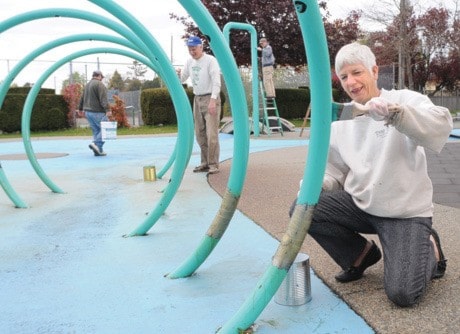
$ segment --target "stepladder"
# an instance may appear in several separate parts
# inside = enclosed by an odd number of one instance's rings
[[[275,98],[267,98],[263,84],[263,82],[259,80],[260,91],[261,99],[261,104],[260,111],[262,111],[261,115],[262,115],[260,120],[263,125],[262,132],[266,132],[270,136],[273,132],[280,133],[283,137],[283,129],[281,121],[279,115],[277,104]]]

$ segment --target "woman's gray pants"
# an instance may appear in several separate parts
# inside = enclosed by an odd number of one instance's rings
[[[315,239],[342,269],[346,270],[351,266],[363,251],[368,240],[358,233],[369,234],[377,234],[382,246],[384,257],[384,285],[386,293],[389,299],[399,306],[409,306],[415,304],[423,295],[429,282],[433,276],[437,265],[433,246],[430,237],[432,221],[431,217],[419,217],[404,219],[386,218],[374,216],[366,213],[356,206],[351,196],[344,191],[335,191],[331,192],[322,192],[314,212],[311,226],[308,233]]]

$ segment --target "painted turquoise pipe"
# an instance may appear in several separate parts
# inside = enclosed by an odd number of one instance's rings
[[[0,108],[3,104],[4,100],[10,86],[17,75],[31,62],[38,56],[56,47],[75,42],[84,41],[94,41],[92,40],[111,42],[116,44],[123,45],[139,52],[141,51],[132,43],[122,38],[110,35],[96,34],[78,34],[80,35],[75,35],[57,39],[41,46],[24,57],[11,69],[0,85]],[[153,66],[153,70],[158,72],[157,66]]]
[[[241,78],[238,71],[237,66],[227,42],[212,17],[200,1],[194,0],[179,0],[179,2],[195,21],[205,35],[209,37],[210,45],[218,61],[226,83],[232,83],[227,85],[234,124],[234,150],[228,185],[218,212],[204,237],[195,251],[175,270],[166,276],[170,278],[177,278],[190,276],[205,260],[210,254],[222,237],[236,209],[242,189],[246,175],[249,151],[249,140],[248,109],[246,103],[246,98]]]
[[[177,268],[172,272],[166,275],[167,277],[172,279],[188,277],[194,273],[209,256],[224,234],[237,207],[239,196],[232,195],[227,189],[223,197],[221,205],[218,212],[196,250]]]
[[[124,27],[109,19],[83,11],[60,8],[56,9],[52,9],[38,10],[21,14],[0,22],[0,33],[1,33],[12,27],[20,24],[26,22],[42,18],[61,16],[85,19],[97,23],[101,24],[116,31],[127,38],[131,39],[135,42],[137,42],[138,47],[148,50],[143,42],[138,39],[136,35]],[[53,183],[44,173],[38,164],[35,158],[31,153],[32,152],[30,143],[25,142],[26,152],[31,163],[39,176],[52,191],[60,193],[63,191]],[[1,86],[0,95],[2,103],[10,86],[5,83]],[[30,127],[27,127],[28,131],[30,131]],[[7,187],[8,191],[12,189]],[[30,56],[34,57],[34,53]],[[156,59],[153,56],[152,59]]]
[[[201,265],[207,258],[216,246],[220,240],[220,239],[205,235],[201,241],[199,245],[185,261],[177,268],[172,272],[165,275],[165,277],[172,279],[183,278],[191,276]]]
[[[34,59],[40,55],[56,47],[75,42],[87,40],[94,40],[105,41],[119,44],[135,50],[138,49],[133,44],[124,39],[115,36],[96,34],[83,34],[65,37],[48,43],[35,50],[19,61],[16,65],[10,72],[5,79],[0,90],[0,106],[2,105],[4,97],[7,93],[7,89],[22,69],[26,66]],[[33,168],[40,178],[53,192],[62,193],[62,190],[53,183],[39,166],[38,162],[30,144],[30,119],[31,111],[28,111],[28,115],[22,115],[22,136],[27,156],[33,167]],[[157,67],[147,60],[146,65],[149,65],[154,71],[158,71]],[[31,102],[32,106],[35,101],[36,95]]]
[[[246,104],[245,93],[237,65],[231,53],[231,51],[226,41],[212,17],[201,2],[198,0],[177,0],[191,16],[198,25],[203,33],[211,38],[210,45],[218,61],[225,81],[228,85],[228,90],[233,120],[235,125],[235,132],[233,158],[228,184],[229,189],[231,194],[239,196],[243,187],[246,175],[249,150],[248,108]]]
[[[47,185],[49,189],[56,193],[64,193],[45,173],[38,162],[34,153],[30,139],[30,123],[33,105],[43,83],[60,67],[74,59],[85,55],[99,53],[114,53],[124,55],[136,59],[149,66],[150,62],[147,58],[133,52],[127,50],[110,48],[105,47],[103,48],[97,48],[79,51],[63,58],[55,63],[42,74],[33,86],[28,94],[23,108],[21,125],[23,141],[26,153],[33,168],[41,180]]]
[[[308,67],[312,84],[311,91],[312,96],[311,103],[312,110],[325,112],[313,112],[311,116],[311,121],[313,124],[310,131],[310,138],[307,162],[304,172],[304,179],[308,182],[303,182],[300,191],[297,204],[316,205],[321,191],[322,183],[326,166],[329,145],[330,129],[332,117],[331,109],[332,103],[331,71],[326,36],[322,19],[317,2],[312,0],[305,0],[301,1],[294,1],[304,41],[308,62]]]
[[[259,74],[258,71],[258,65],[257,48],[258,44],[257,37],[257,32],[255,28],[251,25],[246,23],[234,22],[228,22],[223,29],[223,33],[229,44],[230,42],[230,29],[236,29],[248,31],[250,35],[251,49],[251,56],[252,78],[252,98],[253,104],[252,111],[252,120],[254,132],[254,136],[257,137],[260,135],[259,118],[259,102],[258,79]]]
[[[123,45],[129,48],[137,49],[133,44],[124,39],[110,35],[92,34],[82,34],[79,35],[64,37],[48,43],[35,50],[19,61],[3,81],[0,87],[0,106],[2,105],[8,89],[15,78],[25,66],[26,66],[34,59],[40,55],[56,47],[74,42],[88,40],[97,40],[111,42]],[[42,180],[53,192],[62,193],[62,190],[51,181],[40,167],[33,152],[30,142],[30,117],[25,117],[22,122],[22,136],[28,158],[36,172]],[[157,67],[150,63],[150,67],[155,71],[159,71]],[[12,188],[5,188],[4,186],[5,191],[10,192]],[[22,206],[24,206],[20,202],[14,204]]]
[[[151,40],[153,44],[149,45],[135,34],[133,31],[111,19],[89,12],[75,9],[61,8],[49,8],[43,9],[35,10],[17,15],[1,22],[0,23],[0,33],[14,26],[27,22],[40,19],[49,18],[62,17],[80,19],[92,22],[106,27],[116,32],[133,43],[149,58],[154,62],[156,58],[153,49],[160,51],[162,48],[155,40]]]
[[[177,152],[177,146],[175,146],[175,147],[172,154],[171,154],[169,159],[168,160],[162,168],[157,174],[157,178],[159,179],[163,179],[162,178],[172,165],[174,163]]]
[[[331,116],[331,77],[329,65],[329,58],[324,28],[318,5],[315,0],[305,0],[303,1],[294,1],[302,32],[307,55],[311,81],[312,111],[310,146],[302,184],[297,203],[286,233],[283,237],[270,265],[266,272],[257,284],[255,289],[238,311],[218,332],[237,334],[241,330],[249,328],[264,309],[278,289],[294,260],[308,231],[314,207],[318,201],[325,169],[329,143]],[[325,110],[328,112],[318,113],[318,110]]]
[[[25,208],[29,207],[27,205],[19,196],[14,190],[8,180],[0,163],[0,184],[7,195],[17,208]]]
[[[159,179],[163,177],[164,173],[166,173],[176,160],[179,154],[182,161],[183,153],[186,152],[187,164],[190,159],[193,146],[193,118],[189,115],[184,115],[191,118],[192,122],[187,123],[179,119],[180,115],[178,115],[178,138],[173,153],[165,165],[158,174]],[[154,40],[151,35],[140,22],[120,6],[110,1],[102,0],[89,0],[112,14],[131,28],[136,34],[140,36],[143,41]],[[155,223],[166,209],[167,205],[163,210],[153,210],[142,224],[135,230],[129,234],[130,236],[139,235],[144,235]],[[175,86],[179,80],[175,74],[173,76],[169,70],[168,74],[160,75],[166,83],[168,87],[176,109],[176,114],[186,110],[177,108],[175,101],[175,95],[179,88],[168,85],[167,81],[172,80]],[[162,63],[170,69],[169,60],[164,52],[158,55],[162,60]],[[188,138],[188,146],[184,146],[183,140],[180,140],[181,134],[180,127],[185,127],[183,135]],[[185,171],[186,163],[183,167],[181,162],[179,168],[183,168],[181,180]],[[169,183],[167,187],[177,187],[173,184]],[[160,50],[162,50],[157,43]],[[174,177],[172,174],[171,179]]]
[[[143,50],[145,55],[150,59],[156,59],[163,70],[163,78],[171,93],[176,111],[178,120],[178,138],[176,144],[177,151],[175,155],[176,159],[169,184],[157,205],[149,214],[143,222],[133,231],[127,236],[145,235],[148,231],[158,220],[162,215],[174,196],[182,180],[187,165],[191,156],[193,144],[193,119],[190,104],[181,83],[166,54],[153,37],[142,24],[129,13],[113,1],[109,0],[88,0],[91,2],[104,9],[117,18],[133,31],[151,50]]]
[[[160,70],[167,71],[162,77],[169,89],[176,92],[173,97],[173,103],[175,107],[178,118],[178,128],[183,130],[178,133],[178,139],[176,143],[185,154],[178,154],[179,158],[173,173],[167,190],[155,209],[151,213],[140,227],[130,235],[144,234],[157,221],[169,204],[177,190],[179,186],[183,176],[187,162],[190,158],[193,142],[193,123],[191,117],[191,109],[187,97],[166,56],[161,47],[142,26],[142,25],[120,7],[113,3],[102,0],[101,4],[107,7],[115,8],[121,21],[125,23],[129,21],[130,27],[134,26],[135,34],[126,28],[120,29],[121,26],[106,18],[84,11],[61,8],[56,8],[33,11],[19,15],[4,21],[0,25],[0,33],[9,27],[35,19],[64,16],[63,17],[79,18],[101,24],[117,32],[137,45],[150,60],[157,62],[159,57]],[[140,39],[136,36],[142,31]]]
[[[38,19],[57,17],[61,16],[73,18],[78,18],[100,24],[108,28],[113,30],[123,36],[129,41],[134,41],[136,46],[136,50],[150,51],[144,43],[140,40],[137,37],[134,33],[116,22],[95,14],[83,11],[60,8],[49,8],[51,9],[37,10],[17,15],[4,21],[0,22],[0,33],[1,33],[14,26],[30,21]],[[0,107],[2,104],[5,96],[10,86],[3,83],[0,90]],[[149,57],[153,59],[153,63],[157,63],[155,57]],[[155,66],[160,72],[161,70],[158,65]]]

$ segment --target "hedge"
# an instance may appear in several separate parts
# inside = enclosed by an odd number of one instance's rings
[[[157,125],[162,124],[164,125],[177,124],[177,119],[173,103],[171,97],[167,88],[151,88],[142,90],[140,100],[143,122],[147,125]],[[192,109],[193,109],[193,93],[191,88],[184,88]],[[225,101],[225,96],[221,91],[221,117],[223,117],[223,108]]]
[[[41,89],[39,94],[35,100],[32,110],[30,126],[30,131],[50,131],[69,127],[66,116],[68,108],[63,96],[54,94],[54,90],[50,89]],[[0,130],[4,132],[17,132],[21,130],[21,121],[24,104],[30,89],[29,87],[19,87],[17,88],[10,88],[0,109]],[[53,94],[49,94],[51,91]]]
[[[298,89],[276,89],[276,101],[278,112],[280,117],[286,119],[296,119],[305,117],[306,112],[310,101],[310,91],[308,87],[304,88]]]
[[[151,89],[146,89],[141,92],[141,103],[142,117],[144,124],[148,125],[171,124],[177,124],[176,116],[171,98],[168,89],[164,88],[153,88]],[[279,117],[286,119],[297,119],[304,118],[308,107],[310,103],[310,91],[309,87],[300,87],[296,89],[276,89],[276,102],[278,109]],[[185,90],[192,107],[193,105],[193,94],[191,88],[186,88]],[[221,93],[222,104],[221,117],[223,117],[223,108],[225,101],[225,95]],[[336,89],[333,89],[334,102],[339,93]],[[262,111],[258,114],[262,116]]]

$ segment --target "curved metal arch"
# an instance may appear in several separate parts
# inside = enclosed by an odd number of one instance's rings
[[[128,38],[136,39],[136,35],[127,29],[113,21],[87,12],[65,9],[50,9],[48,10],[39,10],[21,14],[0,22],[0,33],[5,31],[12,27],[35,19],[52,17],[57,16],[65,16],[78,18],[82,17],[94,22],[101,21],[104,26],[112,27],[122,35]],[[16,207],[26,208],[27,206],[20,198],[11,186],[2,169],[2,176],[0,179],[0,183],[10,199],[14,202]],[[1,98],[2,104],[9,87],[5,83],[1,86],[2,90]],[[138,44],[144,46],[139,40]],[[59,193],[60,189],[56,188]]]
[[[28,206],[16,192],[8,180],[0,162],[0,184],[4,191],[10,199],[14,204],[16,208],[27,208]]]
[[[238,71],[237,66],[227,42],[216,23],[200,1],[179,0],[179,2],[193,18],[200,28],[210,38],[210,45],[218,61],[225,80],[228,84],[228,90],[233,119],[235,125],[234,132],[234,153],[227,188],[224,194],[220,208],[202,240],[196,249],[178,268],[168,275],[169,278],[177,278],[189,276],[205,261],[222,237],[225,232],[236,209],[241,193],[246,175],[249,152],[249,139],[248,110],[242,81]]]
[[[31,62],[40,55],[54,48],[67,44],[83,41],[91,41],[93,40],[109,42],[125,46],[136,51],[141,52],[134,44],[125,39],[111,35],[97,34],[78,34],[57,39],[43,45],[31,52],[19,61],[9,72],[0,85],[0,107],[2,106],[6,95],[10,86],[17,75]],[[158,68],[156,65],[154,71],[158,72]]]
[[[162,201],[156,207],[137,228],[125,236],[132,236],[145,235],[148,231],[157,221],[165,211],[177,190],[183,177],[186,166],[190,158],[193,144],[193,124],[191,108],[181,84],[174,70],[170,66],[162,69],[163,78],[171,93],[176,112],[179,111],[178,118],[178,139],[176,143],[175,163],[170,182],[163,194]],[[136,41],[141,41],[143,45],[138,45],[146,56],[151,59],[157,59],[160,64],[169,64],[169,60],[162,49],[153,37],[145,28],[142,24],[120,6],[112,1],[97,1],[87,0],[94,3],[114,16],[124,23],[136,37]],[[54,14],[58,13],[62,16],[73,17],[74,13],[71,11],[60,11],[60,9],[53,9]],[[78,11],[79,14],[84,15],[90,20],[98,20],[90,13]],[[40,11],[40,15],[49,16],[49,13]],[[154,49],[159,53],[155,55],[152,49]]]
[[[139,50],[136,46],[125,39],[110,35],[96,34],[81,34],[79,35],[68,36],[50,42],[38,48],[30,53],[18,63],[16,65],[9,73],[0,87],[0,106],[2,105],[5,96],[10,85],[23,68],[29,64],[34,59],[38,56],[58,46],[75,42],[87,40],[95,40],[111,42],[122,45],[135,50]],[[58,193],[62,193],[64,192],[50,180],[39,165],[30,143],[30,117],[25,119],[23,113],[22,128],[22,136],[27,156],[34,170],[42,181],[54,192]],[[144,59],[152,70],[158,72],[158,67],[144,57]],[[31,103],[35,102],[36,96],[35,94]],[[66,63],[61,62],[61,66],[53,68],[57,69]],[[44,81],[39,83],[40,88]]]
[[[71,60],[88,54],[101,53],[116,53],[121,55],[125,55],[138,60],[148,66],[151,65],[150,60],[135,53],[127,50],[108,48],[97,48],[79,51],[65,57],[57,61],[44,72],[39,78],[28,94],[23,108],[21,124],[23,142],[26,153],[33,168],[39,177],[48,187],[52,191],[56,193],[64,193],[46,174],[40,165],[34,153],[30,139],[30,122],[33,106],[42,85],[57,69],[67,63]]]
[[[122,25],[117,22],[103,16],[82,10],[65,8],[48,8],[46,9],[41,9],[19,14],[0,23],[0,34],[12,27],[28,22],[41,19],[60,17],[79,19],[95,23],[114,31],[128,40],[134,43],[148,58],[157,59],[151,48],[152,46],[158,50],[162,50],[161,46],[154,39],[150,47],[131,30]]]
[[[288,227],[274,256],[271,264],[257,284],[256,287],[237,312],[217,333],[237,333],[251,326],[275,294],[284,279],[296,256],[305,238],[311,223],[314,208],[318,200],[325,170],[330,134],[332,95],[330,80],[331,76],[329,65],[329,56],[324,28],[317,0],[307,0],[299,1],[295,0],[294,3],[300,24],[309,65],[312,86],[311,90],[312,96],[312,120],[310,142],[310,146],[302,184],[296,205]]]
[[[193,122],[191,118],[191,109],[186,95],[173,69],[166,66],[164,68],[160,67],[165,82],[172,93],[173,103],[178,114],[178,129],[183,129],[178,134],[178,138],[175,151],[176,164],[171,176],[171,180],[162,198],[154,210],[150,212],[143,224],[140,226],[153,226],[166,209],[175,193],[176,193],[184,174],[186,166],[190,158],[193,144]],[[161,47],[151,35],[146,36],[142,34],[142,40],[136,34],[113,21],[103,17],[84,11],[58,8],[52,9],[39,10],[21,14],[0,23],[0,33],[15,25],[35,19],[62,16],[83,19],[97,23],[110,28],[134,43],[153,61],[157,61],[161,64],[169,64],[169,60],[163,51]],[[131,22],[131,28],[138,32],[144,30],[139,22],[135,21],[133,28],[132,20],[127,20]],[[121,21],[125,22],[129,14],[124,12],[120,6],[122,12],[117,16],[121,17]],[[146,233],[148,229],[141,232],[132,235],[142,235]],[[161,61],[159,61],[153,50],[157,51]]]
[[[257,137],[260,135],[259,118],[259,102],[258,79],[258,68],[257,45],[257,32],[255,28],[251,25],[246,23],[234,22],[228,22],[223,29],[223,33],[228,43],[230,43],[230,33],[231,29],[235,29],[244,30],[250,33],[251,51],[251,56],[252,78],[252,97],[253,105],[252,116],[252,120],[254,132],[254,136]]]

